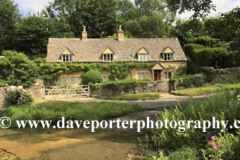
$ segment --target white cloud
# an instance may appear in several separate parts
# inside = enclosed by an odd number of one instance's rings
[[[21,12],[25,12],[30,10],[31,11],[36,12],[34,13],[41,12],[43,8],[44,10],[44,6],[46,6],[50,3],[48,2],[52,2],[55,0],[15,0],[15,4],[16,2],[18,4],[21,11]],[[213,0],[213,4],[216,4],[216,11],[214,11],[212,10],[209,16],[214,16],[218,14],[218,12],[226,12],[231,10],[237,6],[239,6],[240,8],[240,1],[238,0]],[[186,12],[178,16],[182,17],[180,18],[188,18],[194,13],[192,12]],[[129,0],[132,2],[134,2],[134,0]]]

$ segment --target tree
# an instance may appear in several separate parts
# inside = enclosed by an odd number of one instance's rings
[[[198,17],[203,18],[207,16],[211,9],[212,9],[216,11],[216,7],[213,3],[212,5],[213,0],[167,0],[167,3],[171,11],[175,13],[179,13],[180,14],[185,12],[186,11],[194,11],[194,14],[191,16],[194,18]]]
[[[83,77],[82,80],[82,84],[86,84],[93,83],[93,84],[97,83],[101,83],[103,79],[102,76],[102,75],[99,71],[95,70],[91,70],[87,72],[86,72]]]
[[[24,87],[34,86],[32,85],[34,85],[37,78],[38,78],[38,74],[36,65],[33,61],[29,60],[27,56],[22,53],[20,53],[13,51],[3,51],[4,58],[0,59],[0,66],[1,70],[0,71],[1,83],[4,83],[10,85],[14,85],[18,86],[20,85]]]
[[[21,16],[19,13],[19,9],[18,9],[17,5],[14,5],[12,0],[1,0],[0,3],[0,55],[3,50],[11,49],[14,37],[15,31],[15,24],[17,23]]]
[[[116,30],[116,8],[118,0],[74,0],[70,1],[66,0],[54,0],[54,2],[49,5],[43,12],[45,16],[45,17],[49,17],[57,19],[60,18],[65,19],[67,24],[69,24],[71,32],[72,32],[76,35],[74,36],[81,38],[82,34],[83,26],[84,24],[87,28],[88,33],[88,37],[93,38],[107,37],[108,35],[112,35]]]
[[[60,25],[61,20],[56,20],[48,19],[44,18],[41,14],[35,15],[28,14],[27,16],[23,18],[17,26],[16,28],[17,32],[17,36],[15,40],[14,49],[19,52],[23,52],[26,55],[31,59],[37,58],[40,57],[46,57],[47,53],[47,46],[49,38],[69,38],[74,37],[72,33],[67,30],[64,25]]]

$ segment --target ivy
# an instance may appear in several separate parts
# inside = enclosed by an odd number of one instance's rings
[[[69,75],[77,72],[80,70],[82,70],[86,72],[92,70],[96,70],[101,71],[105,70],[109,72],[109,80],[113,80],[118,79],[120,80],[125,79],[131,76],[132,69],[137,68],[150,68],[156,63],[147,63],[141,62],[143,63],[135,62],[126,62],[128,63],[121,62],[118,62],[114,63],[110,63],[106,65],[99,63],[89,63],[91,64],[83,63],[43,63],[39,64],[38,70],[40,75],[43,77],[44,81],[49,82],[54,82],[56,83],[60,76],[65,73],[65,74]]]

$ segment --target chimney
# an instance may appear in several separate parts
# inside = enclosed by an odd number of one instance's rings
[[[82,41],[87,41],[88,39],[87,40],[87,35],[86,26],[83,26],[82,37]]]
[[[122,29],[121,31],[121,26],[119,26],[118,35],[118,41],[124,41],[124,35]]]

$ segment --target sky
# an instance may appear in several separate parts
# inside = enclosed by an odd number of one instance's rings
[[[34,13],[41,12],[45,5],[46,6],[50,3],[48,2],[52,2],[55,0],[14,0],[15,4],[18,4],[19,10],[20,8],[20,13],[24,15],[23,16],[27,14],[29,12]],[[227,12],[238,6],[240,7],[240,0],[213,0],[213,4],[217,5],[216,6],[216,11],[213,11],[213,9],[209,15],[210,16],[214,16],[218,15],[219,12]],[[187,19],[194,13],[192,12],[186,12],[177,16],[181,18],[187,18]],[[135,0],[129,0],[133,2]]]

